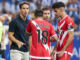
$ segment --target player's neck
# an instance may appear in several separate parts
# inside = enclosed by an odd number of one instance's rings
[[[64,11],[61,17],[61,19],[64,19],[67,15]]]
[[[42,17],[38,17],[35,19],[42,20],[44,19]]]

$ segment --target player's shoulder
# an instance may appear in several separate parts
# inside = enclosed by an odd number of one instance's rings
[[[66,20],[73,21],[71,17],[69,16],[67,16]]]
[[[44,23],[49,24],[49,22],[45,20],[40,20],[36,19],[31,21],[40,22]]]
[[[42,21],[49,24],[50,24],[48,21],[44,20]]]
[[[51,26],[53,25],[49,22],[45,20],[42,21],[47,25]]]
[[[72,18],[68,16],[66,20],[66,23],[73,23],[74,26],[74,20],[72,20]]]
[[[29,23],[32,23],[34,21],[35,23],[35,20],[30,20]]]

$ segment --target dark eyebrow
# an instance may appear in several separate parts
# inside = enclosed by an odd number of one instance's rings
[[[49,13],[43,13],[46,14],[51,14]]]
[[[28,8],[24,8],[26,7],[22,8],[23,9],[30,9]]]

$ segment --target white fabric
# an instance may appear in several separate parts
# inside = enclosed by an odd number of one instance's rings
[[[34,56],[30,56],[30,58],[41,59],[51,59],[51,57],[42,57]]]
[[[72,56],[72,53],[65,51],[63,52],[66,53],[67,53]],[[59,54],[61,52],[56,52],[56,54]]]
[[[72,53],[65,51],[64,50],[65,56],[65,60],[66,60],[67,54],[68,52],[68,55],[72,56]],[[54,60],[56,60],[56,54],[59,54],[61,52],[56,52],[54,58]]]
[[[29,52],[23,52],[16,50],[10,50],[10,52],[11,60],[29,60]]]

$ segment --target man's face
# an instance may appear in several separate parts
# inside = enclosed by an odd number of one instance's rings
[[[43,13],[43,19],[48,20],[50,19],[50,10],[44,10]]]
[[[26,4],[22,5],[22,6],[20,10],[20,13],[24,16],[28,15],[29,11],[29,5]]]
[[[57,18],[61,17],[61,13],[60,8],[55,8],[54,11],[54,13]]]

